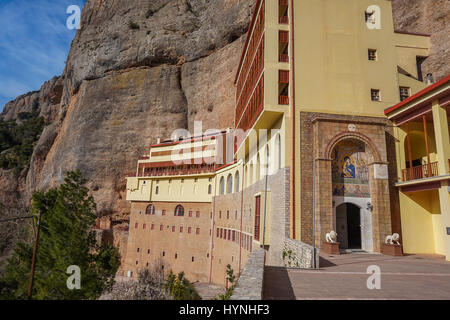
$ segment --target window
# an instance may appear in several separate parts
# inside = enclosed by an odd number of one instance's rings
[[[220,229],[220,237],[222,240],[223,236],[223,229]]]
[[[189,217],[192,217],[192,211],[189,211]]]
[[[219,238],[220,232],[219,228],[216,228],[217,233],[216,236],[218,238]]]
[[[225,181],[224,177],[221,177],[219,185],[219,191],[220,195],[223,195],[225,192]]]
[[[146,229],[146,224],[144,223],[143,225],[143,229]]]
[[[208,185],[208,194],[212,194],[212,185]]]
[[[150,254],[150,249],[148,249],[147,253]]]
[[[196,235],[199,235],[200,233],[200,228],[196,228]]]
[[[237,171],[235,175],[235,191],[237,194],[240,190],[240,178],[239,171]]]
[[[176,260],[178,256],[176,252],[175,254],[175,258]]]
[[[227,213],[227,219],[229,219],[230,215],[228,210]]]
[[[183,233],[183,226],[180,226],[179,232],[182,233]]]
[[[228,240],[231,240],[231,230],[228,230]]]
[[[184,207],[180,205],[177,205],[174,212],[174,216],[184,216]]]
[[[194,257],[192,257],[192,262],[194,262]]]
[[[163,251],[162,254],[162,256],[165,256],[165,251]]]
[[[374,101],[381,101],[380,92],[380,90],[376,89],[371,89],[371,100]]]
[[[192,228],[190,227],[188,227],[188,234],[191,234],[192,232]]]
[[[172,232],[175,232],[175,226],[172,226]]]
[[[151,230],[154,230],[155,226],[153,223],[151,226]]]
[[[136,265],[138,265],[138,261],[136,259]]]
[[[159,193],[159,186],[156,186],[155,190],[155,194],[158,195]]]
[[[163,225],[160,225],[160,231],[163,231]]]
[[[219,211],[219,219],[221,219],[221,211]]]
[[[135,223],[135,228],[138,228],[138,223]]]
[[[163,209],[162,211],[162,215],[165,216],[166,214],[166,210]]]
[[[233,188],[233,181],[232,176],[230,173],[227,178],[227,194],[231,194],[233,191],[232,186]]]
[[[196,211],[196,218],[199,218],[200,216],[200,211]]]
[[[410,97],[410,88],[408,87],[400,87],[400,100],[402,101]]]
[[[365,22],[367,23],[371,23],[375,24],[375,11],[370,11],[372,12],[365,11]]]
[[[154,215],[155,213],[155,208],[153,204],[149,204],[146,209],[146,210],[145,214],[148,215]]]
[[[377,50],[373,49],[369,49],[368,52],[368,59],[371,61],[377,61]]]
[[[137,248],[137,252],[140,252],[140,248]]]
[[[233,230],[232,233],[232,240],[234,243],[236,238],[235,231],[235,230]]]
[[[254,232],[255,240],[259,240],[260,232],[260,210],[261,200],[261,196],[257,196],[256,198],[255,196],[255,215]]]

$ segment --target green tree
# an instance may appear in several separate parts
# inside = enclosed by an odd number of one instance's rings
[[[170,271],[166,279],[166,288],[171,296],[175,300],[201,300],[200,295],[196,291],[194,287],[185,277],[184,272],[180,272],[177,276]]]
[[[93,197],[89,195],[89,190],[84,186],[86,181],[82,177],[79,171],[74,172],[68,172],[64,183],[58,188],[52,189],[46,192],[38,192],[33,195],[32,210],[34,214],[41,214],[41,232],[37,257],[33,295],[35,299],[97,299],[105,289],[110,289],[114,283],[114,277],[120,263],[117,249],[111,246],[100,246],[96,244],[95,233],[92,227],[96,218],[96,206]],[[7,299],[22,299],[26,298],[31,263],[32,251],[32,246],[21,242],[8,263],[4,275],[0,280],[0,298]],[[81,271],[81,289],[68,290],[67,285],[67,267],[77,265]]]
[[[228,280],[229,286],[225,292],[224,294],[219,294],[218,296],[219,300],[230,300],[231,296],[233,295],[234,289],[236,285],[235,280],[236,282],[236,276],[234,275],[234,271],[229,263],[226,268],[227,280]]]

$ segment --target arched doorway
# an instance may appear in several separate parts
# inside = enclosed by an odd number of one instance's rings
[[[362,249],[361,224],[361,208],[351,203],[343,203],[336,208],[336,227],[338,235],[338,242],[340,242],[340,247],[343,249]]]

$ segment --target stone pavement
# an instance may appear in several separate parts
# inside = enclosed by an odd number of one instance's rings
[[[293,269],[270,267],[265,267],[264,290],[264,299],[280,299],[284,300],[299,299],[315,300],[320,299],[328,300],[332,299],[341,300],[354,299],[358,300],[373,299],[415,299],[450,300],[450,262],[446,262],[443,258],[429,255],[409,255],[401,257],[396,257],[374,254],[353,253],[333,256],[329,255],[321,255],[320,264],[320,270]],[[367,272],[367,266],[376,265],[381,268],[381,290],[375,289],[371,290],[367,288],[367,279],[371,276]]]
[[[207,283],[199,283],[197,282],[193,284],[195,288],[198,293],[202,298],[202,300],[212,300],[217,299],[219,294],[223,294],[225,293],[225,289],[219,286],[217,286]]]

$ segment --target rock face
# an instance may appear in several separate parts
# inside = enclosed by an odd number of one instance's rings
[[[450,0],[392,0],[395,29],[404,31],[429,34],[431,35],[432,49],[432,55],[426,59],[422,65],[424,75],[431,72],[436,80],[439,80],[450,74]]]
[[[63,75],[46,82],[39,91],[21,96],[6,105],[1,116],[6,120],[15,119],[18,113],[40,107],[40,114],[52,122],[45,129],[35,149],[28,172],[17,178],[7,172],[0,172],[0,199],[7,203],[13,198],[30,203],[32,192],[59,184],[67,170],[80,169],[88,180],[102,215],[113,213],[128,213],[129,206],[125,199],[125,175],[135,169],[137,157],[144,154],[148,145],[159,137],[166,138],[176,128],[187,128],[193,133],[194,120],[203,120],[203,129],[232,127],[235,92],[233,81],[254,4],[254,0],[87,0],[82,14],[81,27],[72,43]],[[432,72],[437,79],[449,73],[449,0],[393,0],[396,29],[433,34],[433,54],[424,64],[425,72]]]

